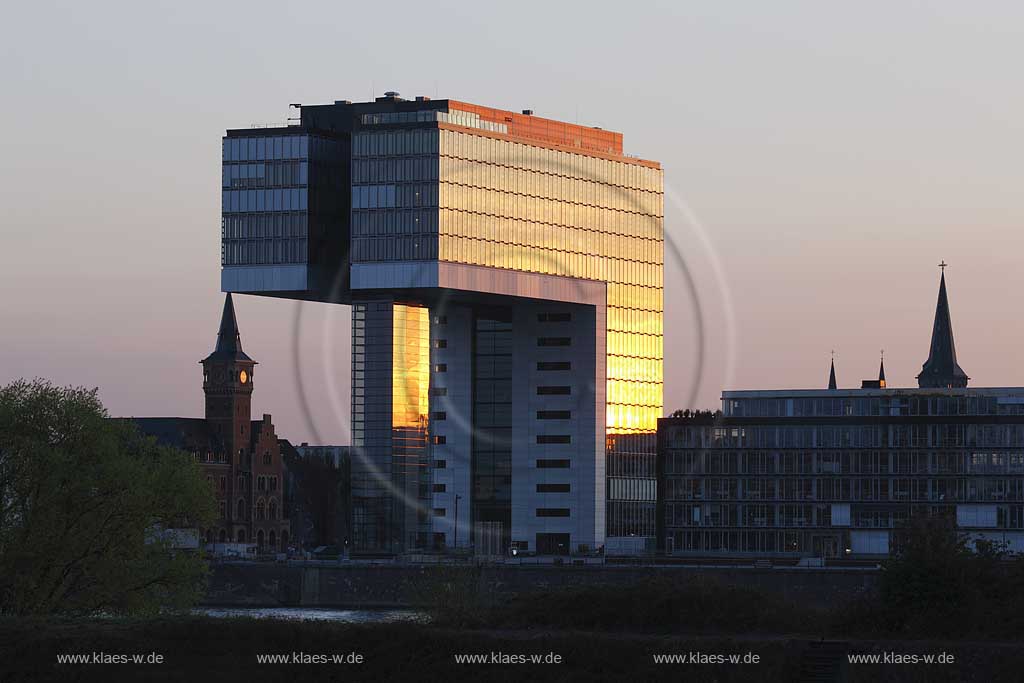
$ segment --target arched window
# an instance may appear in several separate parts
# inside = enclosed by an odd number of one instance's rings
[[[237,520],[243,520],[246,518],[245,511],[245,503],[244,499],[239,499],[237,503]]]
[[[264,534],[263,530],[259,530],[256,536],[256,540],[258,551],[262,551],[264,542]]]
[[[272,529],[268,535],[268,545],[271,550],[277,550],[276,541],[276,537],[275,533]]]
[[[269,518],[271,520],[277,520],[277,504],[276,499],[272,498],[269,502],[268,508]]]
[[[225,529],[220,529],[218,536],[219,542],[223,543],[226,542],[227,538],[227,534]]]
[[[256,519],[260,521],[265,520],[265,506],[264,502],[261,498],[256,505]]]
[[[245,479],[244,475],[238,475],[238,483],[237,488],[239,492],[245,492]]]
[[[237,542],[241,543],[245,542],[246,533],[244,529],[238,529],[236,537]]]

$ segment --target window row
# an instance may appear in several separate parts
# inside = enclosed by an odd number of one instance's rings
[[[308,159],[310,155],[310,136],[304,135],[289,135],[285,136],[227,137],[223,138],[222,160],[226,162],[274,160],[285,159]],[[315,137],[316,143],[324,147],[325,153],[329,149],[340,150],[336,143]]]
[[[438,184],[424,183],[411,183],[409,184],[354,185],[351,189],[351,206],[353,210],[364,209],[384,209],[430,207],[437,206],[438,200]]]
[[[306,211],[308,207],[308,191],[304,188],[294,188],[290,189],[246,190],[222,190],[222,209],[224,213],[266,211]]]
[[[653,210],[647,210],[641,205],[629,211],[498,191],[445,182],[437,184],[439,205],[445,208],[565,226],[582,228],[654,239],[663,239],[663,217]]]
[[[438,215],[436,210],[393,210],[391,211],[353,211],[351,224],[353,236],[377,236],[420,233],[438,234]]]
[[[443,156],[439,160],[440,181],[496,192],[593,206],[620,211],[658,215],[663,215],[663,197],[661,193],[611,185],[598,179],[582,179],[528,170],[511,168]]]
[[[638,382],[609,379],[606,384],[606,394],[608,403],[619,404],[630,406],[644,406],[661,408],[663,399],[663,385],[659,383]]]
[[[664,241],[601,231],[593,229],[526,221],[477,213],[440,209],[439,218],[442,233],[454,236],[538,247],[661,265],[664,257]]]
[[[308,244],[306,239],[250,239],[248,240],[223,240],[221,248],[222,253],[221,263],[226,266],[272,264],[307,263]]]
[[[606,329],[612,331],[631,332],[645,334],[660,335],[664,332],[662,315],[655,313],[628,308],[616,307],[607,307],[606,312]]]
[[[620,332],[606,332],[607,354],[612,355],[652,359],[664,359],[664,340],[662,336]]]
[[[598,179],[613,185],[660,192],[662,188],[662,170],[626,161],[617,161],[584,154],[550,149],[518,142],[454,131],[442,130],[440,137],[440,154],[507,167],[539,171],[548,174],[558,174],[580,179]]]
[[[725,411],[728,416],[765,417],[786,416],[913,416],[1020,414],[1020,397],[975,396],[927,397],[885,396],[867,398],[847,397],[803,399],[790,397],[751,399],[731,399],[725,402]]]
[[[257,188],[283,186],[303,186],[308,184],[308,163],[304,161],[283,161],[279,162],[246,163],[240,164],[224,164],[222,168],[222,188]]]
[[[1024,453],[970,453],[886,452],[873,451],[855,452],[846,451],[793,453],[789,452],[748,452],[677,450],[673,447],[674,432],[666,433],[665,470],[667,474],[795,474],[799,475],[914,474],[926,475],[997,474],[1024,474]]]
[[[308,214],[303,212],[275,213],[262,213],[234,214],[222,217],[222,238],[229,239],[241,239],[279,237],[308,237],[307,222]]]
[[[351,182],[355,184],[368,183],[384,183],[426,181],[438,181],[438,156],[418,156],[412,157],[352,159],[352,167]]]
[[[657,420],[661,417],[662,409],[661,405],[653,406],[615,404],[609,401],[606,406],[606,428],[609,434],[623,433],[628,434],[637,432],[652,433],[656,432],[657,426]]]
[[[380,131],[360,131],[352,136],[352,158],[369,157],[426,154],[438,154],[439,133],[438,129],[421,128]]]
[[[406,236],[400,235],[387,238],[352,238],[351,243],[351,261],[355,263],[397,261],[437,260],[437,235],[416,235]]]
[[[613,500],[640,501],[656,501],[657,479],[647,479],[614,477],[608,479],[608,490],[609,498]]]
[[[661,312],[663,306],[662,295],[663,270],[661,266],[634,261],[626,261],[609,257],[554,250],[524,245],[453,236],[442,234],[436,238],[440,240],[439,258],[444,261],[598,281],[609,283],[607,304],[611,306]]]

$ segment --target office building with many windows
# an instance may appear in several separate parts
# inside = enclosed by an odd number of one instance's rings
[[[930,351],[915,388],[889,388],[882,365],[877,379],[864,380],[859,388],[839,389],[833,362],[827,390],[723,391],[721,412],[682,413],[659,421],[659,548],[666,554],[723,557],[825,558],[876,559],[893,551],[897,530],[913,515],[946,515],[971,537],[1006,543],[1012,551],[1024,551],[1024,388],[967,388],[968,377],[957,363],[944,274],[940,284]]]
[[[480,555],[504,555],[509,549],[554,554],[654,545],[656,425],[662,409],[663,189],[659,164],[624,155],[619,133],[449,100],[405,100],[392,93],[371,102],[302,106],[299,126],[230,130],[224,138],[222,288],[228,291],[352,305],[352,412],[353,546],[359,552],[396,552],[434,548],[471,548]]]

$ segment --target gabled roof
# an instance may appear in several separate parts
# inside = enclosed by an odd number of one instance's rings
[[[136,424],[144,434],[154,437],[160,445],[176,448],[190,452],[207,453],[220,453],[224,451],[223,440],[211,430],[206,420],[202,418],[163,417],[128,418]]]
[[[931,340],[929,355],[917,378],[920,388],[965,387],[969,378],[957,363],[949,306],[943,272],[940,278],[940,284]]]
[[[205,362],[213,360],[240,361],[254,362],[242,349],[231,293],[226,294],[215,350],[201,362]]]

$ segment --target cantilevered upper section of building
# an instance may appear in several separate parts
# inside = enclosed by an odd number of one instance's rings
[[[436,265],[457,264],[572,279],[554,286],[533,277],[517,280],[521,292],[544,292],[550,299],[590,297],[593,283],[639,284],[660,290],[663,230],[662,174],[659,163],[624,155],[622,133],[558,121],[453,100],[403,99],[392,92],[371,102],[337,101],[331,104],[302,106],[297,126],[227,130],[223,152],[222,289],[226,291],[348,303],[363,289],[415,289],[415,299],[429,298],[429,290],[476,290],[482,273]],[[626,302],[637,295],[642,305],[661,311],[651,291],[608,292]],[[515,293],[503,285],[498,294]],[[364,266],[387,263],[386,269]]]

